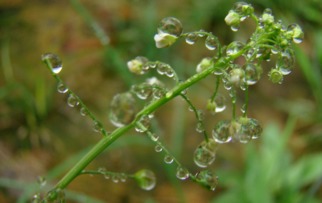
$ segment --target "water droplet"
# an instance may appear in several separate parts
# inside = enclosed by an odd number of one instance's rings
[[[49,191],[46,196],[46,200],[49,202],[65,202],[65,194],[63,190],[61,189],[54,189],[50,191]]]
[[[161,152],[163,149],[161,145],[157,144],[155,147],[155,151],[157,152]]]
[[[162,19],[158,27],[158,33],[164,33],[176,36],[177,37],[179,37],[181,34],[183,29],[182,26],[181,22],[176,18],[172,17],[167,17],[163,19]]]
[[[39,176],[37,180],[38,184],[42,187],[44,187],[47,183],[47,181],[45,177]]]
[[[176,171],[176,177],[181,180],[187,180],[185,179],[189,178],[189,172],[186,168],[180,167],[178,167]]]
[[[214,100],[215,104],[216,102],[215,112],[218,113],[224,111],[226,108],[226,99],[223,95],[219,94],[217,94]]]
[[[120,176],[120,181],[122,182],[126,182],[127,178],[127,175],[123,173],[121,173]]]
[[[218,145],[217,144],[214,140],[210,139],[209,138],[208,142],[204,141],[197,147],[194,153],[194,161],[196,165],[202,168],[204,168],[210,165],[214,162]]]
[[[143,169],[135,173],[134,177],[138,184],[143,190],[147,190],[147,191],[151,190],[155,187],[156,183],[156,179],[155,175],[152,171],[145,169]]]
[[[231,26],[231,30],[234,32],[237,32],[239,30],[240,26],[239,24],[237,25],[235,25]]]
[[[115,95],[112,100],[110,105],[110,109],[109,118],[112,124],[117,127],[121,127],[129,123],[133,120],[136,113],[136,103],[134,98],[132,94],[128,92],[124,93],[123,93]]]
[[[243,104],[240,110],[241,110],[241,111],[244,115],[246,113],[247,105],[245,104]]]
[[[57,85],[57,90],[58,92],[63,94],[67,92],[68,90],[68,88],[61,82],[60,81]]]
[[[290,49],[286,49],[280,54],[276,64],[276,68],[280,70],[283,75],[287,75],[291,73],[291,72],[294,67],[295,59],[294,52]]]
[[[219,121],[216,125],[212,132],[212,135],[215,141],[220,144],[230,142],[232,138],[229,130],[230,126],[230,121],[224,120],[223,121]]]
[[[111,178],[111,174],[105,172],[103,175],[106,180],[110,179]]]
[[[283,75],[281,71],[277,69],[271,69],[271,70],[268,75],[270,80],[274,83],[276,83],[281,84],[283,80]]]
[[[118,183],[120,180],[120,179],[118,174],[113,174],[115,175],[112,175],[111,179],[114,183]]]
[[[61,72],[62,68],[62,62],[60,58],[56,55],[51,53],[46,53],[41,56],[42,61],[49,61],[52,71],[55,74],[59,74],[57,73]]]
[[[171,71],[171,69],[170,65],[163,63],[161,63],[157,65],[157,70],[158,74],[163,75],[165,75],[168,71],[169,73],[169,68]]]
[[[205,45],[207,49],[211,50],[215,50],[216,49],[218,45],[217,46],[217,41],[215,37],[210,35],[206,38],[205,43]]]
[[[242,143],[247,143],[252,139],[256,139],[260,136],[262,132],[262,128],[257,119],[241,117],[237,120],[240,124],[241,125],[235,136],[238,141]]]
[[[88,111],[85,107],[81,107],[83,108],[80,108],[80,114],[83,116],[87,116],[88,115]]]
[[[213,170],[204,170],[200,172],[196,175],[197,182],[198,182],[206,186],[211,190],[213,191],[215,190],[217,185],[218,185],[218,177]]]
[[[243,68],[244,68],[245,72],[245,81],[247,84],[248,85],[252,85],[256,84],[259,81],[262,71],[261,67],[257,66],[256,65],[251,63],[246,63],[248,64],[245,64]]]
[[[70,94],[67,99],[67,102],[68,106],[72,107],[76,107],[79,103],[78,99],[72,94]]]
[[[191,45],[195,44],[196,40],[197,42],[198,36],[196,33],[189,33],[186,37],[185,39],[186,43]]]
[[[152,93],[153,89],[151,85],[147,83],[143,83],[138,85],[134,85],[131,87],[131,91],[140,99],[144,100],[148,98]]]
[[[102,131],[102,127],[100,123],[96,121],[95,121],[93,125],[93,128],[94,132],[101,132]]]
[[[272,13],[272,10],[270,8],[266,8],[263,12],[263,13],[261,17],[261,22],[264,24],[263,27],[265,24],[270,25],[274,23],[274,17]]]
[[[244,44],[243,43],[238,41],[235,41],[231,43],[227,46],[226,53],[229,56],[233,56],[237,54],[238,54],[238,53],[244,46]]]
[[[199,133],[203,133],[205,130],[202,122],[198,122],[196,127],[196,131]]]
[[[170,164],[173,163],[174,159],[171,155],[167,154],[166,156],[165,154],[164,161],[166,164]]]

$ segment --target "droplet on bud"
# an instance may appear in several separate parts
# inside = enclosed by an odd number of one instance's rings
[[[176,36],[177,37],[179,37],[181,34],[183,29],[182,26],[181,22],[176,18],[172,17],[167,17],[163,19],[162,19],[158,27],[158,33],[164,33]]]
[[[271,69],[271,70],[268,75],[270,80],[274,83],[276,83],[281,84],[283,80],[283,75],[281,71],[277,69]]]
[[[292,38],[294,42],[298,44],[302,42],[304,38],[304,33],[299,25],[295,24],[292,24],[288,26],[287,31],[289,33],[291,33]]]
[[[112,100],[110,105],[110,109],[109,118],[112,124],[117,127],[121,127],[131,122],[133,119],[135,115],[136,111],[135,100],[132,94],[128,92],[124,93],[123,93],[115,95]]]
[[[132,60],[127,62],[128,70],[129,68],[130,72],[140,75],[144,74],[148,69],[149,66],[146,66],[146,64],[148,61],[148,59],[144,57],[140,56],[136,57],[136,58]]]
[[[155,187],[156,183],[156,179],[155,175],[152,171],[145,169],[143,169],[135,173],[134,177],[140,187],[144,190],[151,190]]]
[[[280,54],[276,64],[276,68],[281,71],[281,72],[283,75],[287,75],[291,73],[291,72],[294,67],[295,59],[294,53],[291,49],[287,49],[280,53]]]
[[[42,61],[48,61],[50,65],[50,67],[53,73],[56,74],[60,73],[62,69],[62,62],[60,58],[56,55],[51,53],[46,53],[41,56]]]
[[[204,141],[197,147],[194,153],[194,161],[196,165],[202,168],[204,168],[210,165],[214,162],[216,154],[216,151],[218,147],[218,145],[213,139],[209,139],[208,142]]]

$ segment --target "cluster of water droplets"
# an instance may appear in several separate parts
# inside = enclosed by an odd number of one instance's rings
[[[97,171],[99,174],[103,175],[103,176],[106,180],[110,180],[114,183],[126,182],[127,180],[130,176],[124,173],[119,173],[107,171],[104,167],[100,167]]]
[[[219,45],[219,42],[218,38],[211,33],[208,33],[202,30],[199,30],[201,31],[197,31],[188,33],[185,34],[185,39],[186,43],[190,45],[193,45],[199,40],[197,39],[202,38],[206,36],[205,41],[205,46],[207,49],[212,51],[217,49]]]
[[[239,141],[241,143],[248,143],[251,139],[255,139],[259,138],[262,132],[262,128],[258,121],[256,119],[252,118],[241,117],[236,120],[231,120],[233,121],[226,120],[220,121],[217,123],[212,131],[212,135],[214,140],[218,143],[220,144],[227,143],[233,140],[235,141]]]
[[[201,184],[205,186],[211,190],[214,191],[216,188],[218,184],[218,177],[214,171],[212,170],[210,170],[206,169],[208,170],[203,170],[197,173],[196,176],[196,180]]]

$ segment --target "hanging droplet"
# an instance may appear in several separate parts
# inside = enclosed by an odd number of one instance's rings
[[[244,44],[243,43],[238,41],[235,41],[231,43],[227,46],[226,52],[227,56],[232,56],[236,55],[239,51],[241,51],[244,46]]]
[[[224,120],[223,121],[219,121],[216,125],[212,132],[212,135],[215,141],[220,144],[230,142],[232,138],[229,130],[230,126],[230,121]]]
[[[240,26],[240,24],[236,24],[238,25],[233,25],[232,24],[231,29],[233,32],[237,32],[239,30]],[[241,19],[242,19],[242,18],[241,17]]]
[[[295,59],[294,52],[290,49],[286,49],[280,54],[276,64],[276,68],[280,70],[283,75],[287,75],[291,73],[291,72],[294,67]]]
[[[155,147],[155,151],[157,152],[161,152],[163,149],[161,145],[157,144]]]
[[[111,178],[111,174],[107,173],[104,173],[103,175],[106,180],[110,179]]]
[[[262,128],[258,121],[259,120],[257,120],[253,118],[246,118],[242,117],[238,119],[238,121],[241,125],[240,129],[238,132],[238,138],[241,143],[246,143],[250,141],[250,139],[256,139],[260,136],[262,132]]]
[[[166,154],[164,158],[164,162],[167,164],[169,164],[173,163],[174,159],[171,155],[167,154]]]
[[[121,127],[129,123],[133,120],[136,113],[136,103],[134,98],[132,94],[128,92],[124,93],[123,93],[115,95],[112,100],[110,106],[109,118],[112,124],[117,127]]]
[[[247,105],[245,104],[243,104],[240,110],[241,110],[242,113],[245,114],[247,109]]]
[[[245,74],[245,81],[247,85],[253,85],[257,83],[259,81],[261,74],[262,71],[260,67],[255,65],[256,64],[248,63],[246,64],[245,64],[243,68],[244,68]]]
[[[215,50],[216,49],[218,45],[217,46],[217,41],[215,37],[210,35],[206,38],[205,43],[205,45],[207,49],[211,50]]]
[[[170,68],[171,69],[170,65],[163,63],[161,63],[157,65],[157,70],[158,74],[163,75],[167,74],[165,73],[168,72]]]
[[[216,154],[216,151],[218,147],[217,143],[212,139],[209,139],[207,143],[207,141],[203,141],[196,149],[194,153],[194,161],[196,165],[202,168],[204,168],[210,165],[214,162]]]
[[[203,133],[205,130],[202,122],[198,122],[196,127],[196,131],[199,133]]]
[[[50,191],[49,191],[46,196],[46,200],[49,202],[65,202],[65,194],[63,190],[61,189],[54,189]]]
[[[151,190],[155,187],[156,183],[156,179],[155,175],[152,171],[145,169],[143,169],[135,173],[134,177],[138,184],[143,190],[147,190],[147,191]]]
[[[165,75],[170,78],[174,77],[175,73],[174,72],[171,68],[169,68],[165,71]]]
[[[197,42],[198,36],[196,33],[189,33],[186,37],[185,39],[186,43],[191,45],[195,44],[196,40]]]
[[[224,111],[226,108],[226,99],[223,95],[219,94],[217,94],[214,100],[214,101],[216,104],[215,112],[218,113]]]
[[[83,116],[87,116],[88,115],[88,111],[85,107],[81,107],[80,110],[80,114]]]
[[[196,175],[197,182],[201,183],[203,185],[207,186],[210,190],[214,191],[215,190],[217,185],[218,185],[218,177],[213,170],[204,170],[200,172]]]
[[[63,94],[67,92],[68,90],[68,88],[61,82],[60,81],[57,85],[57,90],[58,92]]]
[[[76,107],[79,103],[78,99],[72,94],[70,94],[67,99],[67,102],[68,106],[72,107]]]
[[[93,128],[94,132],[100,132],[98,133],[102,132],[102,127],[100,123],[96,121],[95,121],[93,125]]]
[[[114,183],[118,183],[120,180],[119,176],[117,175],[119,174],[115,174],[113,175],[112,175],[111,179]]]
[[[150,67],[146,65],[148,61],[147,57],[139,56],[134,59],[127,62],[127,64],[129,71],[138,75],[141,75],[147,72],[149,68]]]
[[[119,176],[121,182],[126,182],[127,178],[127,175],[123,173],[122,172]]]
[[[291,34],[293,41],[298,44],[302,42],[304,38],[304,33],[299,25],[295,24],[292,24],[288,26],[287,31],[287,32]]]
[[[60,58],[56,55],[51,53],[46,53],[41,56],[42,61],[46,62],[47,61],[49,62],[50,66],[51,69],[54,74],[59,74],[57,73],[61,72],[62,68],[62,62]]]
[[[107,171],[106,170],[104,167],[100,167],[99,169],[98,167],[98,172],[102,174],[103,174]]]
[[[167,17],[163,19],[162,19],[158,27],[158,33],[164,33],[176,36],[177,37],[179,37],[181,34],[183,30],[181,22],[176,18],[172,17]]]
[[[201,29],[200,31],[199,29],[198,36],[199,37],[201,38],[205,36],[205,30]]]
[[[178,167],[176,171],[176,177],[181,180],[187,180],[185,179],[189,178],[189,172],[186,168],[180,167]]]

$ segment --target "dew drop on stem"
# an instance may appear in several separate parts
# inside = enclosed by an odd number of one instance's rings
[[[195,164],[199,167],[204,168],[210,165],[214,162],[218,145],[217,144],[213,139],[209,139],[207,143],[207,141],[203,141],[196,149],[194,153],[194,160]]]
[[[58,92],[63,94],[67,92],[68,90],[68,88],[61,82],[60,81],[57,85],[57,90]]]
[[[49,61],[51,68],[52,72],[55,74],[57,74],[61,72],[63,65],[62,67],[62,62],[60,58],[55,54],[51,53],[46,53],[41,56],[42,61]]]
[[[72,94],[70,94],[67,99],[67,102],[68,106],[72,107],[76,107],[79,103],[78,99]]]
[[[166,154],[164,158],[164,162],[167,164],[169,164],[173,163],[174,159],[171,155],[167,154]]]
[[[162,19],[157,29],[158,29],[158,33],[164,33],[176,36],[177,37],[179,37],[181,34],[183,30],[182,24],[181,23],[177,18],[171,17],[167,17],[163,19]]]
[[[189,178],[189,171],[187,169],[180,166],[179,166],[176,171],[176,177],[181,180],[187,180],[185,179]]]

